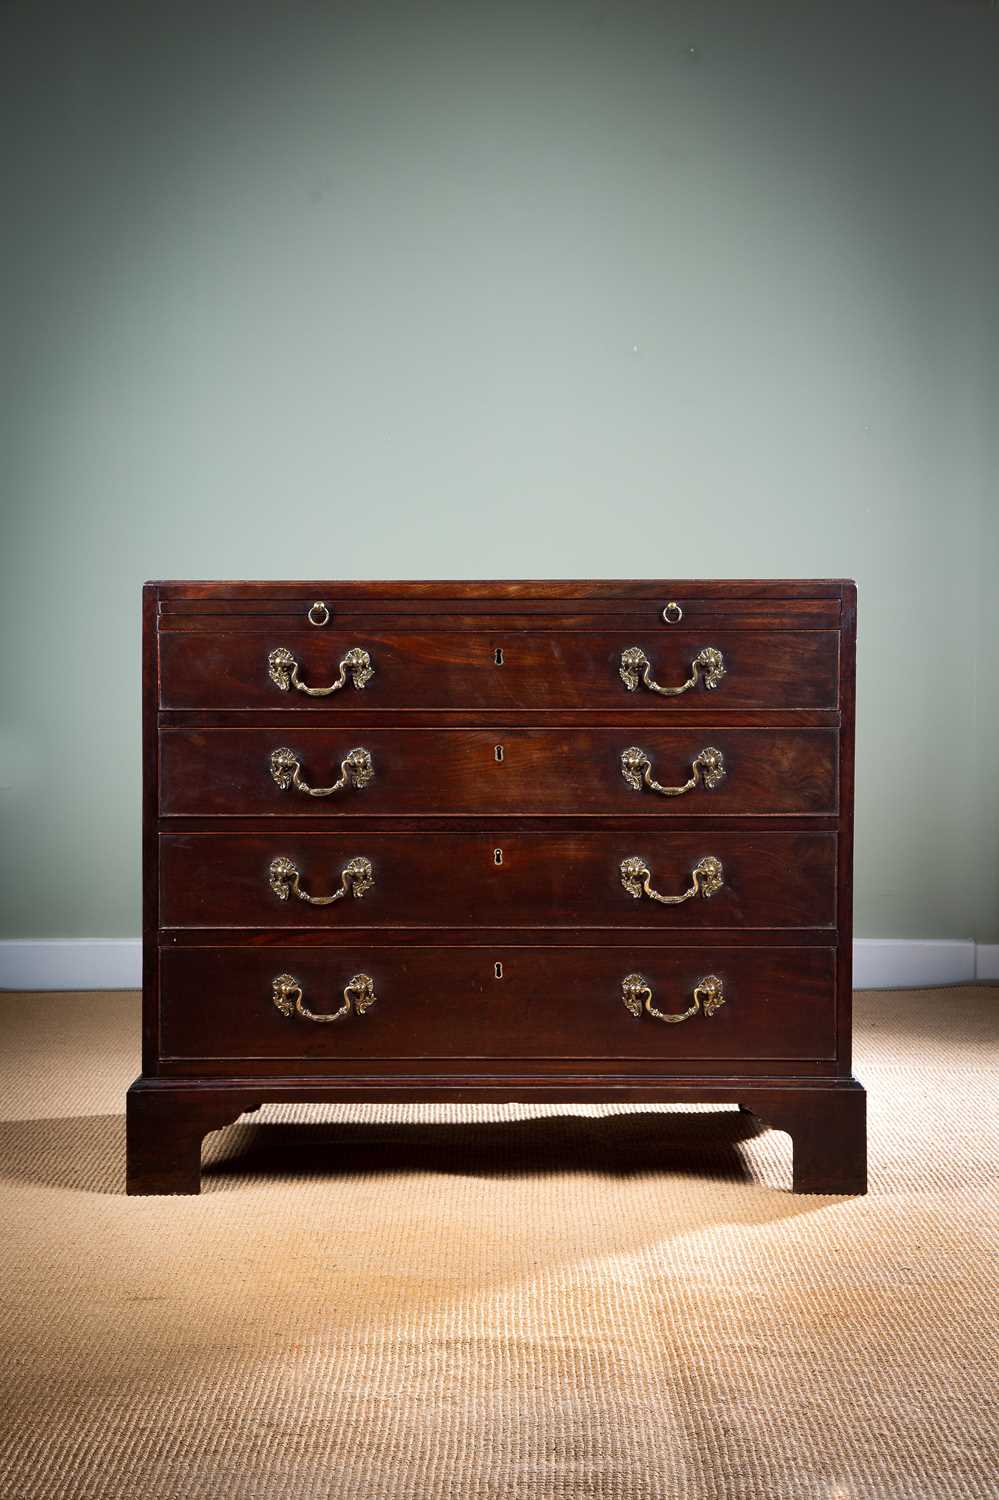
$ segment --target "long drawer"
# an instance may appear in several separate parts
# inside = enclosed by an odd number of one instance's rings
[[[197,1069],[213,1062],[265,1061],[274,1069],[354,1060],[431,1059],[628,1059],[637,1066],[695,1059],[707,1071],[729,1072],[735,1063],[766,1059],[775,1066],[832,1058],[835,1049],[834,948],[730,948],[714,944],[680,948],[427,947],[356,944],[332,947],[243,947],[168,949],[161,954],[160,1048],[163,1059]]]
[[[386,728],[342,730],[296,727],[198,730],[174,728],[160,730],[160,810],[162,816],[330,816],[341,820],[374,815],[566,815],[675,813],[696,816],[837,813],[837,731],[833,729],[762,729],[700,728],[439,730]]]
[[[160,835],[160,922],[165,927],[355,929],[521,926],[673,929],[831,927],[835,920],[837,835],[823,832],[692,832],[453,833],[299,832],[268,833],[183,832]]]
[[[490,633],[448,630],[389,632],[358,627],[324,631],[290,629],[277,621],[271,631],[162,632],[159,642],[160,705],[172,709],[290,708],[305,714],[318,708],[411,709],[638,709],[667,715],[676,708],[715,706],[726,709],[835,708],[838,694],[838,632],[830,630],[760,632],[717,629],[708,624],[697,629],[536,631],[493,629]]]

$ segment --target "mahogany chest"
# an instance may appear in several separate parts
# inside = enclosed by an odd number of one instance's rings
[[[267,1101],[607,1101],[736,1103],[792,1137],[796,1191],[859,1194],[866,1184],[865,1092],[851,1075],[851,896],[856,590],[850,581],[148,583],[144,590],[144,1071],[128,1093],[128,1190],[133,1193],[197,1193],[202,1136]]]

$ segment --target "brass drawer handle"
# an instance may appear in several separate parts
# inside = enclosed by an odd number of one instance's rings
[[[652,1017],[671,1024],[683,1022],[697,1015],[703,998],[704,1016],[712,1016],[725,1002],[722,980],[714,975],[705,976],[697,984],[692,992],[693,1004],[684,1012],[671,1014],[662,1012],[652,1004],[653,993],[644,976],[634,973],[625,976],[622,982],[622,999],[627,1009],[637,1018],[641,1017],[643,1009]]]
[[[704,747],[692,761],[692,773],[689,779],[681,786],[667,787],[658,782],[651,776],[651,761],[646,752],[639,747],[633,746],[622,751],[620,759],[622,775],[628,784],[636,791],[641,791],[643,784],[651,790],[668,797],[681,795],[695,789],[702,781],[706,789],[713,789],[721,783],[726,773],[722,752],[714,747]]]
[[[344,1019],[356,1010],[357,1016],[362,1016],[376,1001],[372,979],[366,974],[360,973],[353,976],[347,983],[342,991],[344,1003],[336,1012],[314,1013],[304,1005],[302,988],[298,980],[291,975],[284,973],[275,977],[272,982],[272,997],[274,1005],[286,1018],[296,1014],[306,1020],[321,1023],[331,1023]]]
[[[650,886],[651,873],[644,859],[638,856],[631,856],[622,861],[620,867],[621,883],[631,896],[638,899],[644,894],[652,900],[667,905],[677,905],[699,895],[710,899],[724,884],[722,864],[716,857],[709,855],[699,860],[691,872],[691,886],[680,895],[662,895]]]
[[[291,787],[305,794],[315,797],[325,797],[337,792],[349,783],[357,789],[363,788],[372,780],[374,773],[372,757],[364,747],[353,748],[341,762],[341,775],[333,785],[323,788],[311,788],[301,776],[300,762],[294,751],[286,747],[280,747],[272,751],[270,757],[270,773],[278,788],[283,791]]]
[[[340,900],[351,892],[358,900],[375,884],[370,860],[362,856],[354,857],[346,863],[341,871],[341,888],[329,896],[312,896],[300,888],[300,872],[292,860],[285,856],[277,856],[271,862],[269,869],[269,885],[279,900],[286,901],[292,893],[301,901],[320,906],[326,906]]]
[[[722,652],[713,647],[705,647],[692,659],[691,676],[682,685],[675,687],[662,687],[651,678],[651,662],[642,648],[634,646],[621,651],[620,676],[628,691],[636,691],[640,682],[652,692],[665,696],[679,696],[697,685],[699,671],[703,671],[703,681],[706,689],[711,690],[717,687],[726,673]]]
[[[363,689],[374,674],[369,652],[357,645],[347,651],[339,663],[339,676],[329,687],[309,687],[299,679],[299,665],[291,651],[284,647],[275,648],[268,655],[268,671],[271,679],[281,691],[287,692],[292,685],[299,691],[313,697],[323,697],[331,695],[344,687],[349,671],[355,689]]]

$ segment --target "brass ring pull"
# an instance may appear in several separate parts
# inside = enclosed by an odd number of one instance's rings
[[[359,646],[353,646],[347,651],[339,663],[339,677],[327,687],[309,687],[299,679],[299,664],[288,647],[277,647],[268,654],[268,673],[271,679],[281,691],[287,692],[292,685],[300,692],[313,697],[323,697],[331,695],[344,687],[349,671],[355,689],[363,689],[374,674],[369,653]]]
[[[637,690],[640,682],[652,692],[669,697],[681,695],[697,685],[699,672],[703,672],[704,687],[709,690],[715,689],[726,674],[722,653],[714,647],[704,647],[694,658],[691,665],[691,675],[682,685],[675,687],[663,687],[651,678],[651,662],[642,648],[634,646],[621,651],[619,674],[629,692]]]
[[[662,617],[668,624],[675,624],[680,622],[683,617],[683,612],[678,602],[674,601],[669,601],[662,610]]]
[[[691,872],[691,886],[680,895],[662,895],[651,887],[651,873],[644,859],[638,856],[631,856],[622,861],[620,867],[621,883],[632,897],[639,899],[643,894],[652,900],[667,905],[677,905],[699,895],[705,898],[713,896],[723,885],[723,866],[715,856],[708,855],[699,860]]]
[[[341,775],[333,785],[323,788],[310,787],[301,776],[300,762],[294,751],[286,747],[273,749],[270,756],[270,773],[278,788],[283,791],[291,787],[307,795],[315,797],[325,797],[337,792],[349,783],[355,788],[362,789],[372,780],[374,773],[372,757],[364,747],[353,748],[341,762]]]
[[[633,972],[622,979],[622,1000],[628,1010],[637,1018],[641,1017],[643,1010],[652,1017],[671,1024],[681,1023],[697,1014],[703,1001],[704,1016],[712,1016],[725,1002],[722,980],[713,974],[703,977],[694,988],[692,995],[693,1004],[683,1013],[664,1013],[654,1006],[652,990],[644,976]]]
[[[297,1015],[306,1020],[321,1023],[332,1023],[344,1019],[355,1011],[358,1016],[362,1016],[376,1000],[371,977],[362,973],[357,974],[348,981],[343,990],[343,1004],[336,1012],[314,1013],[304,1005],[302,988],[298,980],[286,972],[275,977],[272,982],[272,997],[275,1007],[286,1017]]]
[[[683,785],[673,787],[663,786],[651,776],[651,761],[645,751],[634,746],[623,750],[620,757],[622,776],[635,791],[641,791],[643,784],[651,790],[668,797],[682,795],[692,790],[703,782],[705,788],[711,790],[718,786],[725,777],[724,759],[720,750],[709,746],[701,750],[692,762],[692,775]]]
[[[312,896],[300,888],[300,872],[292,860],[285,856],[277,856],[271,862],[269,869],[269,885],[279,900],[287,901],[291,893],[301,901],[320,906],[328,906],[351,894],[358,900],[374,885],[371,861],[361,855],[350,859],[341,870],[341,888],[329,896]]]
[[[321,627],[326,625],[331,617],[331,613],[325,602],[321,600],[317,600],[310,607],[307,613],[307,619],[314,626]],[[319,619],[315,617],[317,610],[323,613]]]

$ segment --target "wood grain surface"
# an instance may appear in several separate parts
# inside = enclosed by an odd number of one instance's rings
[[[431,930],[460,927],[643,928],[653,933],[720,928],[831,928],[835,923],[836,835],[831,833],[701,832],[438,833],[433,837],[376,831],[304,833],[292,829],[263,833],[185,832],[160,836],[161,921],[165,927],[304,928],[317,932],[420,926]],[[621,861],[635,854],[647,860],[653,890],[674,896],[691,888],[693,867],[707,854],[722,860],[724,885],[714,894],[670,906],[630,895],[621,882]],[[292,860],[299,871],[301,888],[314,897],[342,890],[341,872],[348,860],[361,855],[371,860],[374,884],[360,899],[348,894],[329,906],[310,905],[292,895],[280,900],[269,883],[270,862],[281,855]]]

